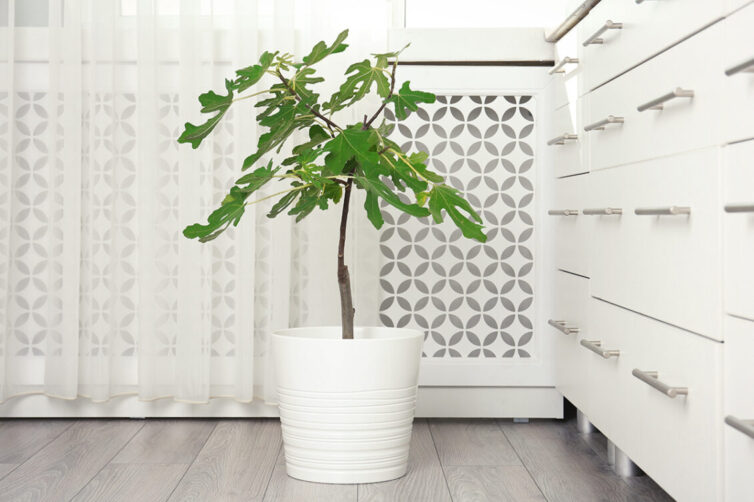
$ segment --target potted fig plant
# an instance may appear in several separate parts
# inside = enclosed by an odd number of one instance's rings
[[[420,330],[377,327],[355,327],[349,270],[343,259],[351,194],[354,188],[366,191],[364,207],[368,219],[378,230],[383,224],[380,201],[418,218],[430,216],[439,224],[446,213],[466,237],[485,242],[480,217],[456,189],[443,183],[443,177],[427,168],[425,152],[405,152],[389,138],[392,128],[385,124],[375,125],[387,105],[393,107],[396,118],[403,119],[421,103],[433,103],[435,95],[411,89],[409,81],[395,88],[399,52],[378,54],[347,67],[345,81],[327,101],[321,101],[315,85],[325,80],[315,74],[314,66],[326,57],[346,50],[347,30],[340,33],[331,45],[319,41],[299,62],[292,55],[265,51],[256,64],[236,71],[236,77],[225,81],[225,95],[210,91],[199,96],[202,113],[211,114],[200,126],[187,123],[178,141],[197,148],[222,119],[234,101],[258,95],[256,121],[269,130],[259,137],[256,151],[244,159],[241,176],[205,224],[188,225],[183,235],[206,243],[240,221],[247,205],[278,196],[267,217],[273,218],[286,211],[298,222],[315,210],[341,205],[340,233],[337,248],[337,270],[342,322],[340,327],[282,329],[274,332],[271,341],[288,475],[303,480],[334,483],[362,483],[392,480],[406,473],[423,338]],[[354,105],[374,90],[382,101],[378,108],[356,124],[337,124],[333,115]],[[287,184],[287,188],[268,197],[254,198],[253,194],[275,179]],[[288,150],[290,155],[279,155],[287,140],[297,131],[307,131],[308,139]],[[268,89],[238,97],[269,74],[273,83]],[[397,192],[411,193],[410,201]]]

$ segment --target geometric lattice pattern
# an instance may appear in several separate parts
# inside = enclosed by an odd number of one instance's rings
[[[445,177],[447,183],[462,191],[483,219],[488,239],[485,244],[466,239],[449,219],[438,225],[429,218],[415,219],[383,204],[385,224],[381,232],[380,248],[384,264],[380,274],[383,297],[380,307],[381,322],[386,326],[417,327],[425,330],[424,356],[435,358],[532,358],[534,310],[534,153],[532,145],[534,136],[533,100],[531,96],[454,96],[439,96],[434,104],[426,105],[401,122],[389,111],[385,112],[386,121],[397,124],[390,138],[404,148],[428,152],[430,167]]]

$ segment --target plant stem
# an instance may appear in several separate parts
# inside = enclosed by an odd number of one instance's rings
[[[234,103],[243,100],[258,96],[262,94],[273,92],[271,90],[267,89],[247,95],[241,97],[235,98],[231,101]]]
[[[354,335],[354,311],[349,271],[344,259],[345,246],[347,223],[353,179],[349,178],[345,188],[340,226],[340,233],[338,251],[338,259],[337,274],[341,303],[342,339],[353,339]]]
[[[329,128],[335,127],[335,129],[342,130],[339,126],[329,119],[317,111],[312,108],[309,104],[303,103],[306,108],[315,116],[325,122]],[[290,83],[282,74],[278,69],[276,74],[287,89],[291,93],[293,97],[300,102],[302,101],[298,93],[291,87]]]

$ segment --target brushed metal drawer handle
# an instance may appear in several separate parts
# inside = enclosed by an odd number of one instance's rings
[[[597,122],[588,125],[584,127],[584,131],[600,130],[604,130],[605,125],[612,124],[620,124],[624,123],[624,118],[611,115]]]
[[[723,207],[726,213],[749,213],[754,212],[754,203],[744,203],[742,204],[727,204]]]
[[[579,212],[577,211],[579,210],[571,209],[565,209],[563,210],[548,210],[548,215],[559,216],[577,216]]]
[[[632,375],[655,389],[661,392],[668,397],[674,398],[680,395],[688,395],[688,387],[673,387],[663,382],[658,379],[658,372],[654,371],[643,371],[636,368],[632,370]]]
[[[569,335],[574,334],[578,334],[580,331],[578,327],[570,326],[566,326],[566,321],[561,321],[549,319],[548,322],[549,325],[554,327],[564,334]]]
[[[606,350],[601,347],[601,341],[580,340],[580,345],[595,353],[605,359],[608,359],[612,357],[620,357],[620,350]]]
[[[570,133],[563,133],[563,134],[552,139],[547,142],[547,146],[558,145],[563,145],[567,141],[578,140],[578,135]]]
[[[669,207],[646,208],[638,208],[633,211],[637,215],[648,215],[652,216],[669,215],[689,215],[691,212],[691,208],[686,206],[667,206]]]
[[[580,59],[566,56],[558,62],[555,65],[548,73],[548,74],[552,75],[556,73],[563,73],[566,71],[562,68],[568,64],[578,64]]]
[[[754,72],[754,58],[745,61],[732,67],[725,70],[725,76],[732,76],[736,74],[741,73],[747,72],[749,73]]]
[[[621,208],[615,208],[608,207],[604,208],[594,208],[584,209],[581,214],[588,215],[603,215],[607,216],[612,215],[622,215],[623,211]]]
[[[726,424],[739,431],[754,439],[754,420],[748,420],[740,419],[731,415],[727,415],[724,420]]]
[[[604,39],[600,38],[602,34],[608,30],[612,30],[615,29],[619,30],[623,28],[623,23],[616,23],[608,19],[603,26],[598,29],[595,33],[584,41],[582,45],[585,47],[589,45],[596,44],[604,44]]]
[[[650,101],[637,107],[638,112],[643,112],[647,110],[663,110],[665,101],[666,102],[676,98],[694,98],[694,90],[688,90],[678,87],[666,94]]]

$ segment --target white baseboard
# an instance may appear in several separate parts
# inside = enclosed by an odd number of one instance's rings
[[[114,398],[105,403],[93,403],[87,399],[63,400],[41,395],[30,395],[13,398],[0,405],[0,417],[11,418],[57,417],[64,418],[83,417],[90,418],[103,417],[135,418],[154,417],[278,417],[277,407],[258,401],[251,403],[242,403],[227,399],[214,399],[206,404],[188,404],[165,399],[154,401],[139,401],[136,396],[126,396]],[[563,397],[552,387],[420,387],[417,402],[416,417],[481,417],[563,418]]]
[[[491,418],[563,418],[563,396],[552,387],[421,387],[417,398],[416,417]]]

